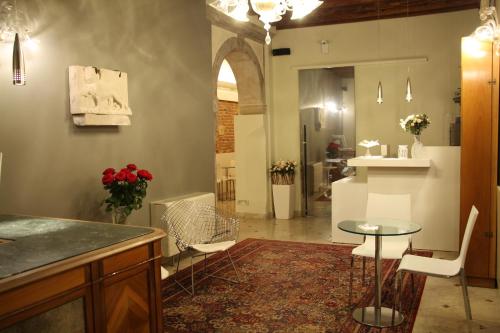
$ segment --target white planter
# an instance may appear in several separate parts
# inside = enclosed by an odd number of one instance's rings
[[[294,217],[295,199],[295,185],[272,185],[273,195],[274,208],[275,214],[276,219],[290,219]]]

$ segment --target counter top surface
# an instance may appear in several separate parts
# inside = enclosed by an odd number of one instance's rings
[[[151,233],[154,229],[142,227],[115,225],[108,223],[89,222],[48,218],[29,217],[8,215],[0,215],[0,279],[15,275],[29,270],[106,247]]]
[[[380,156],[374,156],[368,157],[363,156],[354,158],[348,160],[348,166],[365,167],[370,167],[409,168],[429,168],[431,164],[431,159],[418,159],[410,158],[406,159],[394,158],[384,158]]]

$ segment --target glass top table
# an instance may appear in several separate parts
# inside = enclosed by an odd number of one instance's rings
[[[395,310],[381,306],[381,272],[382,274],[381,259],[382,237],[389,237],[410,235],[418,232],[422,229],[420,225],[404,220],[375,218],[377,219],[353,220],[345,220],[338,223],[337,226],[340,230],[351,233],[367,236],[373,236],[375,240],[375,302],[374,306],[358,308],[353,311],[353,318],[358,322],[366,325],[380,328],[396,326],[402,323],[404,319],[403,314]]]

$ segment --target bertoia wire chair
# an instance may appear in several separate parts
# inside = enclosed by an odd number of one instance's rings
[[[228,250],[236,243],[239,231],[239,219],[224,212],[213,206],[194,201],[182,200],[176,202],[169,206],[166,212],[162,217],[162,223],[166,224],[168,232],[175,238],[177,246],[179,250],[176,273],[179,271],[179,265],[181,254],[187,252],[191,259],[191,283],[190,290],[181,284],[174,274],[174,281],[193,297],[195,293],[194,269],[193,258],[200,256],[204,256],[204,268],[203,272],[205,275],[235,283],[241,282],[238,271]],[[211,274],[206,273],[207,263],[207,255],[217,252],[226,252],[228,259],[236,274],[238,281]]]
[[[395,286],[396,290],[396,299],[395,304],[400,309],[402,277],[405,272],[413,274],[421,274],[435,277],[450,278],[459,275],[461,282],[466,318],[471,321],[472,317],[471,310],[467,287],[466,273],[464,268],[468,249],[471,237],[479,212],[475,206],[472,206],[463,238],[459,256],[454,260],[448,260],[410,255],[405,255],[401,261],[397,271],[396,282]]]

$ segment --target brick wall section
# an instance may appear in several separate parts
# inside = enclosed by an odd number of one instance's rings
[[[237,102],[218,100],[217,126],[216,147],[216,153],[230,153],[234,152],[234,116],[239,113],[239,108]]]

